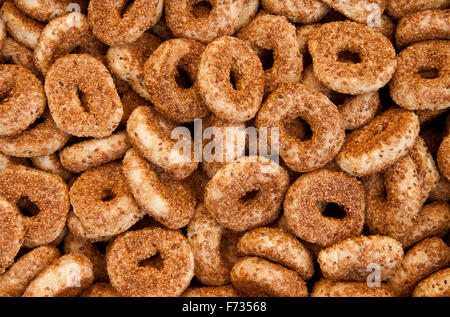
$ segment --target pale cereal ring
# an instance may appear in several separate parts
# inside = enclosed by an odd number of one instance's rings
[[[86,290],[79,296],[82,297],[110,297],[108,298],[116,297],[120,297],[120,294],[108,283],[96,283]]]
[[[398,66],[396,71],[390,84],[390,90],[391,96],[395,103],[404,108],[411,110],[438,110],[450,107],[450,91],[448,87],[450,80],[450,60],[449,55],[450,45],[450,41],[439,40],[433,40],[416,43],[403,50],[398,56]]]
[[[145,64],[144,70],[146,87],[149,93],[151,102],[158,111],[168,118],[177,122],[191,122],[198,118],[205,117],[209,112],[204,103],[200,95],[196,82],[197,75],[201,57],[204,50],[205,46],[197,42],[186,39],[173,39],[165,42],[156,49]],[[181,75],[180,72],[186,74],[188,83],[183,83],[176,79]]]
[[[119,234],[127,230],[145,215],[140,210],[133,197],[130,189],[122,172],[122,168],[120,163],[114,162],[91,169],[85,172],[78,177],[70,189],[69,194],[72,207],[75,214],[80,220],[84,227],[102,236],[110,236]]]
[[[29,16],[33,18],[42,22],[47,22],[68,12],[75,9],[76,9],[78,5],[81,12],[85,12],[87,8],[89,0],[14,0],[15,5],[24,13]]]
[[[0,240],[0,274],[3,274],[8,267],[14,262],[14,259],[21,247],[24,240],[25,232],[23,221],[18,208],[9,202],[4,197],[0,196],[0,233],[1,231]]]
[[[128,232],[118,237],[109,247],[106,254],[107,268],[111,283],[116,290],[123,296],[155,297],[168,297],[179,296],[187,289],[194,275],[194,260],[192,250],[186,238],[180,233],[166,229],[156,228],[148,228],[140,230]],[[140,266],[139,263],[157,254],[158,252],[163,261],[161,270],[152,265],[144,266]]]
[[[447,178],[447,180],[450,180],[450,134],[443,139],[443,140],[439,148],[437,155],[437,159],[439,170],[442,174],[443,176]]]
[[[187,237],[192,249],[194,255],[195,267],[194,271],[196,277],[202,284],[209,285],[224,285],[230,283],[229,275],[232,268],[237,259],[237,250],[236,243],[233,245],[235,257],[225,257],[223,246],[227,230],[213,219],[203,203],[196,208],[194,217],[190,222],[187,228]]]
[[[60,177],[34,169],[18,166],[17,167],[9,168],[0,172],[0,195],[2,195],[10,201],[16,203],[20,207],[21,201],[25,198],[29,199],[25,206],[32,215],[28,216],[20,214],[26,231],[23,246],[29,248],[48,244],[55,240],[64,229],[70,205],[67,186]],[[29,208],[28,204],[32,205],[33,208]]]
[[[240,295],[236,289],[231,285],[227,285],[223,286],[218,286],[196,287],[189,287],[180,297],[240,297]]]
[[[8,34],[18,42],[23,45],[30,49],[34,49],[37,45],[38,39],[44,27],[43,24],[27,16],[18,9],[11,0],[7,0],[3,5],[0,10],[0,18],[5,22]]]
[[[324,166],[335,157],[340,150],[344,142],[345,134],[345,130],[343,120],[336,106],[330,102],[328,98],[315,90],[301,84],[287,84],[280,87],[267,98],[258,115],[254,125],[261,131],[263,127],[271,130],[275,128],[279,130],[279,152],[285,163],[292,169],[298,172],[304,172],[311,171]],[[285,125],[299,117],[309,124],[313,134],[311,139],[304,141],[291,134],[286,130]],[[273,141],[269,134],[268,144],[272,144]]]
[[[83,290],[88,288],[92,283],[94,279],[94,274],[92,265],[87,257],[80,253],[71,253],[63,256],[53,262],[48,266],[32,281],[24,292],[23,297],[77,297]]]
[[[338,1],[334,0],[320,0],[335,10],[343,14],[347,17],[357,22],[370,24],[371,23],[376,23],[380,18],[386,7],[388,0],[342,0]]]
[[[130,4],[125,0],[93,0],[89,2],[88,13],[88,18],[94,34],[98,39],[110,46],[122,45],[131,43],[138,39],[144,32],[156,24],[162,15],[163,7],[163,0],[138,0]]]
[[[381,103],[378,91],[355,96],[347,95],[343,95],[333,91],[325,86],[315,77],[312,64],[305,69],[302,84],[314,89],[328,97],[337,107],[342,116],[346,130],[353,130],[362,127],[373,119],[381,108]]]
[[[66,55],[76,48],[93,56],[101,60],[106,50],[105,45],[96,39],[92,33],[86,16],[80,13],[73,12],[54,19],[47,24],[43,30],[40,36],[34,52],[34,56],[36,65],[43,74],[46,75],[55,61],[61,57]]]
[[[344,144],[340,152],[335,159],[336,163],[346,172],[354,176],[365,176],[382,170],[389,166],[406,154],[413,146],[420,131],[420,127],[417,115],[413,112],[396,108],[392,108],[377,116],[366,125],[359,129],[353,131],[347,136]]]
[[[433,273],[443,268],[446,268],[450,263],[450,247],[439,238],[433,237],[424,240],[418,243],[407,252],[397,272],[388,280],[388,284],[393,289],[397,296],[410,296],[417,284]]]
[[[386,15],[382,13],[381,18],[380,25],[378,26],[373,25],[371,26],[386,37],[393,43],[395,42],[395,34],[397,25]]]
[[[337,282],[323,278],[314,284],[311,294],[311,297],[395,297],[395,295],[391,289],[384,283],[377,286],[372,287],[368,286],[366,282]]]
[[[45,268],[55,260],[60,257],[60,252],[54,246],[41,246],[43,247],[38,247],[30,251],[15,261],[4,274],[0,275],[0,296],[15,297],[21,297],[28,286],[41,272]]]
[[[46,97],[44,92],[42,83],[28,70],[22,66],[14,65],[0,65],[0,95],[2,99],[0,105],[0,137],[5,136],[13,136],[23,131],[28,127],[43,113],[46,106]]]
[[[297,272],[303,280],[308,280],[314,275],[314,265],[312,256],[309,252],[295,237],[281,229],[268,227],[255,229],[244,234],[240,239],[237,245],[239,256],[257,256],[282,265]]]
[[[84,137],[95,137],[100,138],[110,136],[122,119],[123,109],[112,78],[105,66],[95,58],[84,54],[70,54],[57,60],[52,66],[46,77],[45,88],[51,113],[53,118],[60,129],[75,136]],[[86,97],[80,100],[79,92]]]
[[[165,118],[157,112],[150,106],[136,108],[131,115],[127,123],[127,127],[128,139],[138,153],[154,164],[163,169],[176,179],[183,179],[190,175],[198,166],[198,162],[194,160],[193,154],[194,149],[191,145],[192,139],[186,139],[183,134],[183,139],[178,141],[172,136],[178,127],[176,123]],[[180,154],[180,142],[188,147],[190,152],[188,154],[184,149]]]
[[[450,268],[446,268],[439,271],[433,274],[427,278],[421,281],[415,288],[412,294],[413,297],[450,297]]]
[[[445,10],[431,10],[421,11],[407,16],[401,19],[396,30],[396,42],[398,47],[404,47],[416,42],[427,40],[437,40],[441,39],[446,40],[450,40],[450,9]]]
[[[244,0],[243,6],[237,22],[235,28],[235,32],[237,32],[247,25],[253,20],[257,13],[259,8],[260,2],[260,0]]]
[[[7,37],[4,42],[0,52],[2,63],[10,63],[19,65],[24,67],[30,71],[39,78],[42,77],[40,73],[34,62],[34,52],[30,49],[20,44],[13,39],[9,37]]]
[[[233,34],[240,18],[243,7],[244,0],[212,0],[208,1],[212,7],[211,11],[206,15],[201,14],[198,18],[194,12],[194,8],[197,4],[203,2],[200,0],[165,0],[165,16],[167,25],[175,36],[203,42],[210,42],[221,36]]]
[[[219,170],[210,181],[206,187],[205,200],[205,204],[212,217],[220,224],[229,229],[236,231],[244,231],[268,224],[277,218],[282,206],[283,199],[289,185],[289,179],[287,171],[273,161],[261,156],[246,156],[229,163]]]
[[[234,287],[239,291],[250,297],[308,297],[308,291],[306,284],[295,271],[286,268],[282,266],[257,257],[245,257],[238,260],[231,270],[230,277]]]
[[[107,242],[112,240],[116,235],[103,235],[94,228],[89,227],[85,227],[79,218],[71,210],[68,215],[67,222],[67,227],[71,233],[78,238],[85,240],[89,242]]]
[[[110,47],[107,52],[106,57],[110,70],[119,78],[128,82],[133,89],[143,98],[150,100],[150,95],[145,85],[144,68],[145,63],[161,43],[161,39],[148,33],[145,33],[132,43],[119,46]]]
[[[386,11],[393,19],[399,20],[404,17],[408,15],[419,11],[430,10],[444,9],[450,5],[450,0],[389,0],[386,7]]]
[[[133,149],[127,152],[123,161],[123,172],[125,176],[138,205],[148,214],[156,220],[171,229],[178,229],[187,225],[194,213],[196,202],[195,197],[189,186],[185,182],[172,179],[168,174],[154,167],[144,159]]]
[[[81,253],[87,257],[90,261],[93,267],[94,277],[95,281],[108,281],[108,274],[107,276],[105,257],[99,250],[95,245],[85,240],[79,238],[75,236],[70,232],[68,232],[64,239],[63,249],[65,254],[73,253],[77,252]]]
[[[261,106],[264,90],[264,71],[261,63],[257,55],[242,41],[236,38],[226,36],[218,39],[207,46],[202,56],[197,79],[200,92],[204,100],[207,107],[219,118],[233,122],[243,122],[252,119],[256,114]],[[233,80],[236,88],[233,87],[231,80]]]
[[[63,167],[57,154],[52,154],[50,155],[40,156],[31,158],[34,167],[43,171],[54,174],[60,176],[63,180],[68,181],[73,177],[72,173]]]
[[[284,83],[295,83],[300,81],[302,74],[303,64],[298,45],[295,26],[287,21],[285,17],[271,15],[267,14],[256,17],[250,24],[240,31],[237,37],[244,41],[251,49],[260,54],[264,51],[273,51],[273,65],[265,65],[265,94],[270,93]]]
[[[59,154],[59,158],[63,167],[73,172],[78,173],[85,171],[91,168],[99,166],[113,161],[122,158],[131,146],[128,140],[126,131],[119,131],[106,138],[98,139],[92,139],[84,141],[65,147]]]
[[[390,41],[376,30],[365,25],[349,21],[328,23],[323,25],[317,30],[312,33],[308,45],[313,60],[314,72],[319,80],[328,87],[340,93],[356,95],[376,91],[388,83],[396,69],[396,53]],[[346,61],[346,54],[358,56],[355,61]]]
[[[46,155],[50,155],[63,148],[68,141],[70,136],[64,132],[58,129],[49,112],[50,111],[45,111],[28,129],[20,133],[20,134],[8,137],[0,137],[0,151],[8,155],[26,158]]]
[[[380,269],[379,273],[380,281],[384,281],[393,276],[400,267],[402,262],[404,253],[401,245],[398,241],[386,236],[373,235],[375,236],[363,236],[350,238],[336,244],[329,248],[320,251],[318,257],[319,264],[324,277],[336,281],[365,281],[373,271],[372,265],[376,266]]]
[[[311,24],[317,22],[323,18],[329,12],[329,7],[320,1],[314,0],[262,0],[261,2],[263,7],[268,11],[273,14],[286,16],[290,20],[295,23]]]
[[[347,238],[361,234],[363,229],[365,202],[364,191],[361,184],[355,179],[343,173],[333,172],[329,170],[323,169],[300,176],[297,180],[289,189],[284,202],[284,215],[286,219],[288,227],[300,238],[312,243],[327,247]],[[345,212],[345,217],[341,218],[336,218],[324,216],[318,208],[318,204],[323,202],[328,203],[335,203],[344,208]]]

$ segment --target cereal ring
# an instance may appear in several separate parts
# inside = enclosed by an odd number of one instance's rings
[[[112,240],[116,235],[101,235],[95,228],[85,227],[79,218],[71,210],[68,215],[67,222],[67,226],[69,230],[72,234],[78,238],[85,240],[89,242],[107,242]]]
[[[56,260],[48,266],[32,281],[24,292],[23,297],[76,297],[85,289],[91,285],[94,279],[94,275],[92,265],[87,257],[80,253],[71,253],[63,256]]]
[[[144,32],[156,24],[162,15],[163,7],[163,0],[138,0],[131,4],[126,0],[93,0],[89,2],[88,13],[88,18],[94,34],[99,40],[111,46],[123,45],[131,43],[138,39]]]
[[[11,136],[19,133],[23,131],[29,126],[43,113],[46,106],[46,97],[44,92],[42,83],[29,71],[25,67],[14,65],[0,65],[0,95],[2,99],[0,105],[0,136]]]
[[[90,261],[93,267],[94,276],[96,281],[106,281],[109,279],[107,274],[106,267],[105,256],[100,252],[96,246],[89,242],[81,239],[75,236],[70,232],[68,232],[64,239],[63,249],[65,254],[74,253],[81,253],[87,257]]]
[[[334,172],[324,169],[302,175],[289,189],[284,202],[284,207],[285,215],[288,227],[300,238],[309,242],[322,246],[330,246],[344,239],[361,234],[363,228],[365,203],[364,191],[360,183],[355,179],[342,173]],[[337,204],[345,209],[345,217],[336,218],[324,216],[317,207],[320,202]]]
[[[0,18],[5,22],[8,34],[18,42],[23,45],[30,49],[34,50],[37,44],[40,35],[44,27],[43,24],[27,16],[18,9],[11,0],[7,0],[3,5],[0,10]]]
[[[247,296],[252,297],[308,297],[308,291],[306,284],[295,271],[286,268],[282,266],[257,257],[245,257],[238,260],[231,270],[230,277],[234,287]]]
[[[239,297],[240,295],[235,288],[231,285],[227,285],[223,286],[219,286],[197,287],[190,287],[180,296],[185,297]]]
[[[229,163],[217,172],[207,185],[205,196],[205,204],[212,217],[220,224],[229,229],[236,231],[244,231],[268,224],[277,218],[282,206],[283,198],[289,186],[289,179],[287,171],[273,161],[261,156],[251,156],[249,157],[243,157]]]
[[[108,249],[106,254],[107,268],[111,283],[116,290],[123,296],[154,297],[169,297],[181,295],[189,285],[194,274],[194,260],[191,248],[187,240],[182,234],[175,231],[159,228],[148,228],[140,230],[128,232],[115,239]],[[152,265],[139,265],[144,260],[150,258],[159,253],[163,263],[161,270]]]
[[[304,71],[303,85],[310,87],[327,96],[337,107],[344,121],[344,126],[346,130],[353,130],[362,127],[373,119],[381,108],[381,103],[378,91],[355,96],[347,95],[342,95],[333,91],[325,86],[315,77],[312,64]]]
[[[227,36],[218,39],[207,46],[202,56],[197,79],[199,90],[204,100],[206,105],[215,115],[224,120],[241,123],[249,120],[255,116],[261,106],[264,90],[264,71],[261,63],[257,55],[242,41],[236,38]],[[233,80],[236,88],[234,88],[230,80]]]
[[[191,122],[198,118],[205,117],[209,112],[204,103],[200,95],[196,82],[197,75],[201,57],[205,48],[201,43],[186,39],[173,39],[165,42],[157,48],[145,64],[144,70],[145,76],[145,84],[150,95],[150,99],[155,108],[166,117],[177,122]],[[188,80],[184,85],[179,78],[184,71]]]
[[[14,259],[22,245],[24,240],[25,232],[22,217],[20,217],[20,211],[16,206],[7,201],[4,197],[0,196],[0,233],[1,231],[0,240],[0,274],[4,273],[6,269],[14,262]]]
[[[394,19],[399,20],[404,17],[412,13],[419,12],[417,11],[432,10],[443,9],[450,5],[450,0],[389,0],[387,4],[386,9],[387,13]]]
[[[378,287],[372,287],[368,286],[366,282],[336,282],[323,278],[316,283],[315,283],[311,293],[311,297],[395,297],[395,294],[393,292],[386,284],[382,284]]]
[[[39,21],[43,22],[47,22],[55,18],[65,14],[67,12],[77,8],[76,5],[78,5],[81,11],[85,12],[88,4],[88,0],[14,0],[15,5],[24,13],[29,16]]]
[[[427,278],[423,280],[417,285],[412,294],[413,297],[450,297],[450,268],[449,268],[438,271]]]
[[[286,16],[290,20],[295,23],[299,23],[308,24],[314,23],[322,19],[329,11],[329,7],[320,1],[314,0],[286,0],[282,1],[278,0],[262,0],[261,2],[263,7],[268,11],[274,14]]]
[[[184,138],[177,142],[173,137],[174,131],[178,126],[173,122],[165,118],[150,107],[145,106],[135,109],[131,115],[127,123],[127,127],[128,139],[138,153],[154,164],[163,169],[173,177],[179,180],[186,178],[198,167],[198,163],[193,159],[194,151],[193,147],[191,146],[192,140]],[[183,145],[183,153],[180,153],[179,142],[181,142],[190,148],[189,153],[185,153]]]
[[[196,278],[203,284],[210,285],[224,285],[230,283],[229,275],[232,268],[237,259],[237,253],[236,242],[233,247],[235,256],[226,258],[223,246],[224,244],[227,230],[213,219],[209,214],[203,202],[196,209],[194,217],[190,222],[187,228],[187,237],[193,251],[195,264],[194,270]]]
[[[379,26],[373,25],[370,26],[375,29],[386,37],[393,43],[395,42],[395,34],[397,25],[386,15],[382,13],[381,17],[380,24]]]
[[[31,158],[34,167],[43,171],[60,176],[63,180],[68,181],[73,177],[73,174],[64,168],[61,163],[59,158],[55,153],[50,155],[40,156]]]
[[[40,73],[36,66],[34,62],[34,52],[31,50],[20,44],[11,38],[7,37],[4,42],[0,52],[1,57],[0,58],[2,63],[12,64],[16,64],[24,67],[30,71],[39,78],[41,77]]]
[[[201,0],[165,0],[165,16],[167,25],[175,36],[203,42],[210,42],[221,36],[233,34],[237,25],[240,20],[241,13],[243,9],[244,0],[210,0],[208,1],[212,8],[208,15],[200,14],[199,18],[195,14],[193,8],[198,4],[202,2]]]
[[[0,48],[1,48],[5,41],[7,37],[6,28],[4,21],[0,19]]]
[[[4,169],[18,165],[30,166],[28,165],[30,165],[28,161],[26,159],[13,157],[7,156],[0,153],[0,171],[4,170]]]
[[[279,128],[279,152],[285,163],[292,169],[298,172],[304,172],[311,171],[324,166],[339,152],[344,141],[345,135],[345,130],[342,117],[339,113],[337,108],[323,95],[313,89],[297,83],[284,85],[271,94],[266,100],[259,113],[255,122],[256,127],[261,131],[261,128]],[[310,126],[313,134],[311,139],[303,141],[298,139],[286,130],[285,125],[299,117],[305,120]],[[272,144],[272,140],[268,140],[269,144]]]
[[[59,154],[62,166],[71,171],[77,173],[85,171],[91,168],[99,166],[121,158],[122,158],[131,146],[128,140],[126,131],[121,131],[111,135],[111,136],[101,139],[92,139],[71,145],[64,148]]]
[[[40,36],[34,52],[35,61],[36,65],[43,74],[47,74],[53,64],[57,59],[66,55],[76,48],[87,52],[100,60],[104,57],[105,45],[97,40],[92,33],[86,16],[80,13],[73,12],[54,19],[47,24],[43,30]]]
[[[124,113],[121,121],[119,125],[119,127],[125,127],[129,117],[135,109],[141,106],[149,106],[149,104],[146,100],[142,98],[135,92],[131,89],[130,89],[122,95],[121,100],[123,107],[123,109]]]
[[[23,245],[25,247],[30,248],[50,243],[55,240],[64,229],[68,211],[70,206],[67,186],[62,179],[54,175],[37,170],[18,166],[19,167],[10,168],[0,172],[0,194],[10,201],[19,204],[25,199],[25,207],[32,215],[30,217],[20,214],[26,232]]]
[[[42,246],[34,249],[22,256],[13,264],[9,268],[4,274],[0,275],[0,296],[15,297],[20,297],[25,291],[28,286],[41,272],[45,268],[55,260],[60,257],[60,252],[55,247],[49,246]]]
[[[299,50],[296,34],[295,26],[284,17],[277,16],[266,14],[257,17],[236,36],[242,40],[253,50],[260,55],[265,51],[273,51],[273,65],[265,65],[265,93],[267,94],[273,91],[281,85],[285,83],[295,83],[300,81],[303,68],[303,64]]]
[[[323,25],[311,35],[308,45],[313,61],[315,75],[321,82],[331,89],[341,93],[355,95],[376,91],[388,83],[396,69],[396,53],[390,41],[376,30],[365,25],[349,21],[328,23]],[[350,55],[350,61],[347,61],[346,55]],[[356,60],[351,60],[354,55]]]
[[[402,51],[398,56],[398,66],[396,71],[390,84],[390,91],[392,99],[400,106],[406,109],[413,110],[438,110],[450,107],[450,94],[448,86],[450,81],[450,61],[448,53],[450,49],[450,41],[436,41],[432,40],[413,44]]]
[[[156,220],[171,229],[178,229],[187,225],[194,213],[196,201],[194,196],[187,184],[173,179],[167,174],[153,167],[146,161],[133,149],[127,152],[123,161],[123,172],[130,186],[132,192],[137,202],[141,208]]]
[[[447,180],[450,180],[450,135],[449,135],[445,137],[440,146],[437,155],[437,159],[439,170],[442,174],[443,176],[447,178]]]
[[[407,16],[401,19],[396,30],[396,42],[398,47],[405,47],[415,42],[427,40],[435,40],[444,39],[442,40],[450,39],[450,9],[445,10],[431,10],[421,11]]]
[[[303,25],[296,27],[296,35],[300,53],[306,55],[308,52],[308,46],[307,44],[312,33],[316,30],[321,27],[321,24],[317,23],[318,24],[304,25]]]
[[[187,184],[189,184],[190,187],[194,194],[196,198],[198,203],[202,202],[204,199],[205,190],[206,186],[210,179],[201,169],[197,169],[187,178],[185,180]]]
[[[96,283],[86,290],[79,296],[81,297],[120,297],[120,294],[108,283]]]
[[[446,201],[450,200],[450,181],[448,180],[443,176],[441,176],[435,189],[430,192],[429,199],[432,200],[442,201]]]
[[[417,115],[413,112],[395,108],[392,108],[379,115],[366,125],[348,135],[340,152],[335,159],[338,166],[351,175],[360,177],[375,173],[384,169],[389,166],[407,153],[414,144],[419,133],[420,127]]]
[[[369,24],[379,20],[386,7],[388,0],[345,0],[341,1],[329,0],[322,0],[325,4],[349,18],[357,22]]]
[[[319,252],[318,261],[324,277],[336,281],[365,281],[372,272],[371,265],[375,265],[379,267],[380,281],[384,281],[393,276],[397,270],[401,265],[403,258],[403,250],[401,245],[398,241],[386,236],[373,235],[375,236],[362,236],[347,239]]]
[[[260,2],[260,0],[244,0],[243,6],[237,22],[235,28],[235,32],[239,32],[242,28],[246,26],[253,20],[257,13],[259,8]]]
[[[161,39],[148,33],[145,33],[134,42],[130,44],[120,46],[110,47],[107,52],[106,57],[109,67],[114,74],[121,79],[129,83],[134,90],[143,98],[150,100],[150,95],[145,85],[144,68],[145,63],[161,43]]]
[[[294,237],[288,233],[278,228],[265,228],[257,228],[244,234],[240,239],[237,246],[239,255],[244,256],[257,256],[282,265],[297,272],[303,280],[308,280],[314,275],[314,266],[312,257],[308,250]]]
[[[131,190],[127,183],[120,163],[110,163],[92,169],[85,172],[76,179],[69,192],[70,200],[75,214],[80,220],[84,227],[102,236],[108,236],[117,235],[127,230],[145,215],[140,211],[132,195]]]
[[[123,113],[123,109],[112,79],[106,67],[101,62],[88,55],[70,54],[57,60],[52,66],[46,77],[45,88],[51,113],[53,118],[60,129],[75,136],[100,138],[110,136],[120,123]],[[80,92],[85,98],[78,97]]]
[[[417,284],[433,273],[448,266],[450,262],[450,247],[439,238],[433,237],[424,240],[412,247],[406,254],[398,270],[394,276],[387,282],[398,296],[409,296],[413,291]]]

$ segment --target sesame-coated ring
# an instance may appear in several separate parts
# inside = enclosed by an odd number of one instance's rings
[[[23,246],[29,248],[49,244],[57,238],[64,229],[70,205],[67,185],[60,177],[34,169],[18,166],[17,167],[9,168],[0,172],[0,195],[3,195],[8,201],[20,204],[23,198],[27,198],[32,204],[34,208],[26,208],[34,215],[30,217],[20,214],[25,230],[25,234]]]
[[[81,11],[81,12],[85,12],[87,8],[89,0],[14,0],[15,5],[24,13],[29,16],[39,21],[43,22],[47,22],[55,18],[65,14],[67,12],[72,10],[76,10],[78,5]]]
[[[388,0],[343,0],[339,1],[331,0],[321,0],[326,4],[335,10],[338,11],[347,17],[357,22],[364,23],[373,23],[379,19],[384,11]]]
[[[273,14],[285,16],[290,20],[295,23],[311,24],[317,22],[323,18],[329,11],[329,7],[321,1],[313,0],[262,0],[262,6],[268,11]]]
[[[82,54],[70,54],[57,60],[52,66],[46,77],[45,89],[51,114],[57,126],[62,130],[70,134],[81,137],[93,137],[100,138],[110,136],[121,121],[123,113],[123,108],[112,78],[106,67],[99,61],[90,55]],[[78,97],[80,91],[82,96]]]
[[[189,287],[180,297],[240,297],[240,295],[236,289],[231,285],[227,285],[223,286],[216,286],[194,287]]]
[[[336,282],[323,278],[314,284],[311,294],[311,297],[395,297],[394,292],[384,283],[379,286],[372,287],[367,285],[367,282]]]
[[[226,36],[218,39],[207,46],[202,56],[199,68],[198,79],[199,90],[207,107],[212,112],[221,119],[233,122],[244,122],[253,118],[260,108],[264,91],[264,71],[261,62],[258,57],[243,41],[233,37]],[[233,78],[236,88],[233,87],[231,80]]]
[[[420,282],[415,288],[412,294],[413,297],[450,297],[450,268],[446,268],[439,271],[433,274]]]
[[[30,71],[39,78],[41,78],[40,72],[36,66],[34,60],[34,51],[20,44],[13,39],[7,36],[1,48],[0,53],[0,59],[1,63],[17,64],[24,67]]]
[[[173,39],[165,42],[156,49],[145,64],[144,72],[145,76],[145,81],[150,97],[151,102],[158,111],[168,118],[177,122],[191,122],[198,118],[205,117],[209,112],[204,103],[198,90],[198,86],[196,80],[201,57],[204,50],[205,46],[197,42],[186,39]],[[192,82],[185,86],[177,83],[177,77],[180,69],[185,72]]]
[[[346,21],[344,22],[335,22],[324,24],[318,29],[312,33],[308,45],[313,60],[314,72],[317,78],[324,84],[331,89],[341,93],[355,95],[377,91],[388,83],[395,71],[396,67],[396,53],[392,44],[389,40],[376,30],[370,27],[354,22]],[[343,56],[344,61],[340,61],[342,55],[347,53],[356,54],[360,60],[347,62]]]
[[[430,10],[444,9],[450,5],[450,0],[389,0],[386,7],[386,11],[393,19],[399,20],[404,17],[411,14],[421,11]]]
[[[117,238],[109,247],[106,254],[107,268],[111,283],[116,290],[123,296],[155,297],[156,296],[168,297],[179,296],[187,289],[194,275],[194,260],[192,250],[187,240],[182,234],[178,232],[160,228],[146,228],[141,230],[127,232]],[[140,262],[151,257],[158,252],[164,264],[160,270],[156,267],[151,265],[145,266],[139,266]]]

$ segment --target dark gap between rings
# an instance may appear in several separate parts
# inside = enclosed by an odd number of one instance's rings
[[[32,202],[27,196],[23,196],[17,200],[16,204],[20,210],[23,215],[27,217],[33,217],[39,214],[40,210],[35,203]]]
[[[256,198],[258,194],[261,191],[257,190],[253,190],[244,194],[239,200],[240,202],[244,204]]]
[[[274,51],[272,50],[263,49],[259,54],[259,57],[261,61],[263,68],[264,71],[268,70],[272,68],[274,64]]]
[[[435,79],[439,77],[439,70],[436,68],[421,68],[418,73],[421,78],[426,79]]]
[[[362,62],[362,61],[361,57],[359,53],[348,50],[343,50],[338,53],[338,61],[344,63],[358,64]]]
[[[177,75],[175,76],[175,80],[178,86],[183,89],[187,89],[191,88],[194,84],[191,80],[189,74],[183,67],[179,66],[177,68]]]
[[[116,196],[112,191],[111,189],[106,189],[102,192],[101,201],[106,202],[112,201]]]
[[[160,254],[158,253],[156,253],[156,254],[148,258],[141,261],[139,261],[138,266],[141,267],[153,267],[158,270],[162,270],[164,267],[164,262]]]
[[[125,18],[124,17],[129,11],[134,4],[135,0],[128,0],[124,6],[123,7],[120,13],[121,17],[121,18]]]
[[[327,202],[322,212],[322,214],[325,218],[326,217],[337,219],[341,219],[345,218],[347,214],[344,208],[341,206],[335,203],[331,202]]]
[[[200,1],[192,6],[192,11],[195,18],[204,18],[208,16],[211,12],[213,8],[211,3],[208,1]]]
[[[44,117],[40,117],[38,118],[29,126],[28,127],[26,130],[31,130],[35,128],[39,125],[45,122],[45,118]]]

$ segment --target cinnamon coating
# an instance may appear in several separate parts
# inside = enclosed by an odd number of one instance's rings
[[[195,287],[190,287],[180,296],[185,297],[240,297],[240,295],[236,289],[231,285],[226,285],[224,286],[217,286]]]
[[[311,297],[395,297],[394,292],[384,283],[379,286],[369,287],[366,282],[336,282],[324,278],[315,283],[311,293]]]
[[[322,19],[329,11],[329,7],[321,1],[313,0],[286,0],[282,1],[280,0],[262,0],[261,3],[265,10],[269,11],[271,13],[278,15],[286,16],[290,20],[295,23],[299,23],[308,24],[314,23]]]
[[[96,283],[86,290],[79,296],[82,297],[120,297],[120,295],[110,284],[106,283]]]
[[[414,290],[412,296],[415,297],[450,297],[450,268],[446,268],[439,271],[433,274],[419,283]]]
[[[411,14],[418,12],[427,10],[431,10],[444,9],[450,5],[450,0],[389,0],[386,7],[386,11],[393,19],[399,20],[404,17]]]
[[[63,180],[68,181],[73,177],[72,173],[64,168],[60,161],[59,157],[55,153],[50,155],[40,156],[31,158],[34,167],[43,171],[54,174],[60,176]]]
[[[36,76],[40,79],[40,72],[36,66],[34,60],[34,51],[20,44],[13,39],[8,36],[4,41],[1,47],[0,55],[0,59],[3,63],[7,63],[16,64],[24,67],[30,71]]]
[[[78,5],[81,11],[81,12],[85,12],[89,1],[87,0],[14,0],[15,5],[24,13],[29,16],[39,21],[43,22],[47,22],[59,16],[63,15],[67,12],[73,10],[78,7],[74,5]]]
[[[349,18],[357,22],[364,23],[373,23],[379,19],[384,11],[387,4],[389,0],[343,0],[339,1],[329,0],[321,0],[327,5],[343,14]]]

